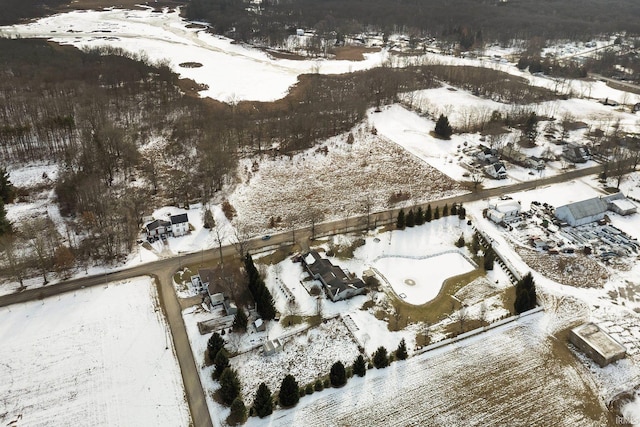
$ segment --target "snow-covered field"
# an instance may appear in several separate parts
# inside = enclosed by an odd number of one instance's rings
[[[0,27],[0,35],[7,37],[39,37],[82,48],[91,48],[103,46],[113,46],[141,55],[155,62],[168,63],[173,70],[182,76],[208,86],[201,94],[224,102],[244,100],[270,101],[284,97],[290,86],[296,83],[299,74],[317,72],[327,74],[336,74],[366,69],[381,65],[386,55],[382,52],[367,54],[365,61],[276,60],[260,50],[237,44],[232,44],[232,40],[209,34],[202,29],[186,27],[190,24],[179,16],[179,10],[154,13],[152,7],[144,10],[134,10],[76,11],[52,16],[27,24]],[[180,63],[199,62],[201,67],[180,67]]]
[[[0,423],[9,426],[59,426],[80,425],[103,426],[188,426],[190,422],[189,408],[185,400],[180,371],[164,317],[158,303],[156,289],[149,278],[144,277],[121,283],[112,283],[27,303],[9,306],[0,310],[0,397]]]
[[[532,426],[600,426],[607,423],[606,409],[598,399],[586,369],[570,361],[553,359],[554,346],[564,346],[537,331],[545,316],[541,314],[440,350],[436,350],[392,365],[384,370],[368,370],[364,378],[353,377],[343,389],[328,389],[303,398],[296,408],[278,411],[265,420],[250,418],[248,426],[268,425],[273,426],[303,425],[307,426],[370,425],[400,426],[413,425],[471,425],[476,426],[497,425]]]

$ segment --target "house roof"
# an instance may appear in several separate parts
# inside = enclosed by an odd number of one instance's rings
[[[330,260],[322,258],[316,251],[310,251],[303,259],[309,270],[315,276],[319,276],[321,280],[333,297],[348,289],[360,289],[366,286],[364,282],[358,278],[350,278],[343,269],[338,266],[333,265]],[[313,260],[311,264],[308,263]]]
[[[587,323],[572,329],[572,332],[581,338],[595,351],[602,356],[607,359],[626,352],[626,348],[616,341],[609,335],[593,323]]]
[[[184,214],[173,215],[170,217],[171,223],[172,224],[188,223],[188,217],[186,213],[182,213]]]
[[[599,197],[589,199],[561,206],[556,209],[556,213],[560,209],[567,209],[571,215],[575,220],[579,220],[585,218],[602,214],[607,211],[607,203]]]
[[[160,227],[166,227],[170,225],[171,224],[170,222],[159,219],[158,219],[151,222],[144,227],[149,231],[154,230]]]

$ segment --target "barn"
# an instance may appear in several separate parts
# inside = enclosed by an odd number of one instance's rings
[[[589,199],[565,205],[560,206],[555,209],[555,216],[561,221],[565,222],[571,226],[577,226],[586,224],[603,219],[608,207],[607,203],[599,197]]]

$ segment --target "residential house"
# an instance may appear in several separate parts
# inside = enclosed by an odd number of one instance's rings
[[[542,170],[546,168],[546,164],[544,160],[540,158],[534,156],[530,156],[526,158],[525,163],[526,166],[536,170]]]
[[[201,278],[197,273],[196,275],[192,275],[191,278],[192,288],[198,293],[205,293],[206,289],[205,290],[206,287]]]
[[[160,219],[157,219],[145,225],[144,229],[149,240],[156,239],[166,235],[170,231],[171,227],[171,223]]]
[[[521,206],[520,202],[512,199],[506,200],[498,200],[490,201],[487,212],[487,218],[496,223],[497,224],[507,224],[517,220],[521,211]]]
[[[502,156],[508,160],[515,164],[521,165],[525,164],[527,158],[526,154],[522,153],[517,147],[515,147],[513,143],[509,143],[502,149]]]
[[[182,236],[188,233],[189,229],[188,215],[184,212],[183,214],[171,215],[170,219],[171,225],[171,232],[174,237]]]
[[[497,162],[492,164],[485,167],[484,170],[488,175],[495,179],[506,179],[507,177],[506,169],[505,165],[501,162]]]
[[[491,164],[497,162],[499,159],[497,150],[489,148],[481,144],[478,147],[479,151],[476,154],[476,158],[481,161],[485,163]]]
[[[273,339],[275,340],[268,341],[264,344],[263,345],[263,351],[265,356],[269,356],[274,354],[277,352],[282,351],[283,347],[283,346],[282,342],[278,339]]]
[[[257,332],[264,332],[266,329],[266,323],[260,317],[253,322],[254,327]]]
[[[356,277],[352,278],[341,268],[332,264],[330,260],[321,257],[319,253],[315,251],[311,251],[302,258],[302,264],[313,278],[320,281],[332,301],[337,301],[347,299],[366,292],[366,285],[361,279]]]
[[[569,161],[575,163],[585,163],[591,159],[591,155],[590,151],[587,147],[568,144],[563,149],[563,157]]]
[[[597,221],[602,220],[608,208],[607,202],[597,196],[596,198],[589,199],[560,206],[555,209],[555,216],[561,221],[565,222],[571,226],[577,226],[586,224]]]

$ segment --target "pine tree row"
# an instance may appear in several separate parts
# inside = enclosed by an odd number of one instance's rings
[[[401,229],[422,225],[427,222],[440,219],[442,217],[457,215],[461,219],[465,219],[466,215],[466,209],[461,205],[453,204],[450,210],[448,204],[445,204],[441,213],[438,205],[433,211],[430,203],[425,210],[420,206],[414,211],[413,207],[407,213],[401,208],[397,216],[396,228]]]
[[[270,320],[274,318],[276,313],[272,296],[265,284],[256,267],[250,254],[247,253],[245,257],[245,269],[247,273],[249,281],[248,286],[256,304],[257,313],[265,320]]]

